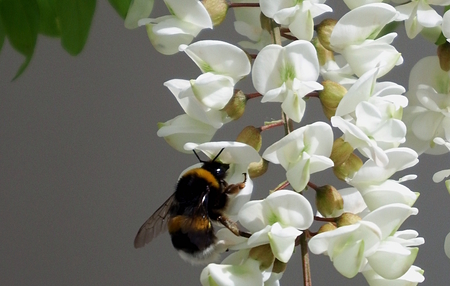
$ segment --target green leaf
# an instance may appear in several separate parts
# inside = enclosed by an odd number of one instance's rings
[[[40,19],[39,32],[45,35],[53,37],[59,37],[61,33],[57,17],[56,8],[56,0],[37,0],[39,7],[40,15]]]
[[[0,19],[0,52],[3,46],[4,40],[6,35]]]
[[[12,80],[14,81],[16,79],[23,73],[30,62],[32,58],[32,55],[30,55],[26,57],[25,60],[20,67],[16,74]]]
[[[131,0],[109,0],[109,2],[111,5],[122,18],[125,19],[126,16],[130,5]]]
[[[2,0],[0,3],[0,15],[5,33],[14,49],[26,56],[32,54],[36,43],[39,25],[39,10],[35,0]]]
[[[71,55],[76,55],[80,53],[84,46],[87,40],[91,23],[94,13],[96,4],[96,0],[56,0],[56,9],[60,24],[61,32],[61,42],[64,49]]]
[[[39,29],[39,8],[37,2],[34,0],[0,0],[0,16],[3,28],[3,30],[11,45],[14,49],[25,56],[26,58],[24,62],[19,69],[14,79],[18,77],[25,69],[31,60],[36,43]]]

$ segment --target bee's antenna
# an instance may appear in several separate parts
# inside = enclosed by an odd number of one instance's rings
[[[219,152],[214,158],[212,161],[213,162],[217,159],[225,148],[222,148]]]
[[[201,160],[199,156],[195,150],[194,149],[192,150],[197,158],[198,158],[199,162],[203,163],[207,162],[202,160]],[[220,155],[225,148],[222,148],[219,152],[214,158],[214,159],[210,161],[213,162],[214,162]]]
[[[199,162],[203,163],[206,161],[201,160],[197,153],[196,152],[194,148],[193,150],[192,150],[197,158],[198,158]]]

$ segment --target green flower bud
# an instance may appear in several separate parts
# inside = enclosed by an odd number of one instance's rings
[[[346,212],[348,213],[343,213],[336,221],[337,227],[341,227],[343,226],[355,224],[357,222],[361,220],[361,219],[362,218],[355,214]]]
[[[222,110],[226,112],[228,116],[234,120],[238,119],[242,116],[245,111],[246,103],[247,103],[247,99],[245,95],[241,90],[237,90],[234,94],[233,96],[227,104]]]
[[[202,0],[202,3],[208,12],[212,21],[213,25],[216,26],[222,23],[226,17],[227,12],[228,8],[228,5],[226,0]]]
[[[319,228],[318,233],[321,233],[334,230],[338,227],[333,223],[329,222],[323,225]]]
[[[250,163],[248,170],[248,174],[252,179],[260,176],[264,174],[265,174],[268,169],[269,165],[269,163],[267,160],[263,159],[261,159],[260,162],[254,162]]]
[[[251,248],[249,253],[249,257],[259,262],[260,262],[260,270],[264,270],[269,268],[271,266],[275,259],[271,249],[270,244],[265,244],[255,247]]]
[[[320,187],[316,189],[316,206],[318,211],[325,217],[332,217],[335,213],[335,212],[343,209],[343,199],[341,195],[333,186],[329,185],[325,185]]]
[[[246,126],[240,133],[237,137],[236,141],[239,142],[244,143],[248,145],[253,147],[256,151],[259,151],[261,147],[262,143],[262,138],[260,129],[253,126]]]
[[[341,137],[340,137],[333,142],[332,152],[331,153],[330,158],[334,163],[335,166],[338,166],[346,162],[351,154],[352,154],[354,150],[352,146]]]
[[[329,61],[334,61],[334,53],[331,51],[325,48],[320,42],[318,38],[313,38],[311,42],[314,46],[316,49],[317,54],[320,66],[326,65],[325,64]]]
[[[337,20],[333,19],[325,19],[317,26],[316,31],[320,42],[327,50],[333,50],[330,46],[330,38],[333,30],[337,22]]]
[[[341,100],[347,92],[347,89],[338,83],[328,80],[324,80],[322,84],[324,88],[319,93],[319,98],[321,102],[323,110],[328,119],[335,115],[336,110]]]
[[[361,159],[356,155],[353,153],[348,157],[347,161],[339,165],[335,165],[333,168],[333,171],[336,177],[341,180],[345,181],[346,178],[353,177],[354,174],[362,167],[363,163]]]
[[[446,72],[450,70],[450,43],[448,43],[447,41],[441,45],[438,46],[437,50],[437,54],[438,56],[441,69]]]

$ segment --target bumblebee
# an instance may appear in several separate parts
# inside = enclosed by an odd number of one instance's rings
[[[246,233],[241,232],[235,222],[231,221],[224,213],[229,201],[229,195],[236,194],[245,187],[246,177],[244,172],[244,180],[237,184],[228,184],[225,179],[229,164],[222,163],[217,160],[224,148],[211,161],[202,161],[194,150],[196,156],[203,165],[199,168],[190,169],[182,175],[177,184],[175,192],[163,203],[139,229],[134,241],[135,248],[143,247],[161,233],[168,230],[174,247],[183,259],[194,264],[208,263],[217,259],[220,252],[225,250],[216,244],[217,238],[214,231],[213,222],[218,223],[228,228],[236,235],[246,236]]]

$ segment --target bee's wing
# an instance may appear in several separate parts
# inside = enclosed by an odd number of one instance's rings
[[[168,213],[171,205],[174,199],[174,194],[166,200],[162,206],[158,208],[146,222],[142,225],[137,234],[134,241],[134,247],[139,248],[144,246],[161,233],[167,230],[167,223]]]

